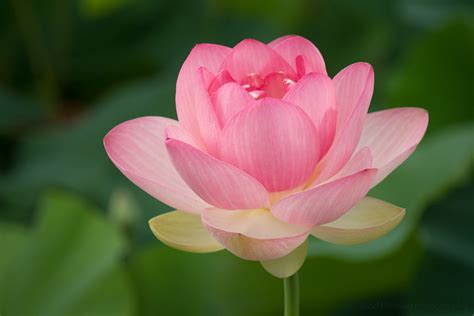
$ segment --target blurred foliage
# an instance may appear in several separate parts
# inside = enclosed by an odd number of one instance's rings
[[[473,108],[474,38],[474,6],[470,0],[362,0],[230,1],[70,0],[9,0],[0,2],[0,257],[0,313],[5,316],[20,315],[272,315],[282,312],[281,281],[268,275],[258,263],[242,261],[225,252],[207,255],[183,254],[160,245],[148,230],[147,219],[170,210],[129,183],[112,165],[103,151],[102,136],[121,121],[144,115],[174,116],[174,84],[182,61],[196,42],[214,42],[231,46],[248,36],[267,41],[292,32],[310,38],[323,53],[331,76],[349,63],[361,60],[375,65],[376,87],[371,111],[397,106],[422,106],[430,112],[429,134],[409,160],[369,194],[407,208],[407,217],[396,230],[379,240],[364,245],[345,247],[310,240],[310,256],[301,271],[303,314],[370,315],[460,315],[472,313],[474,242],[472,238],[474,118]]]
[[[1,240],[0,245],[2,251],[8,250],[8,255],[2,256],[0,262],[0,310],[6,315],[85,315],[132,315],[133,308],[132,295],[129,283],[118,261],[125,248],[124,240],[107,222],[97,216],[94,207],[74,197],[57,193],[48,193],[39,207],[37,224],[31,232],[20,226],[10,225],[0,225]]]
[[[458,122],[473,120],[474,116],[472,101],[474,94],[472,73],[465,70],[474,69],[474,20],[459,20],[450,23],[437,32],[432,34],[413,47],[396,77],[395,77],[389,99],[391,106],[412,105],[422,106],[429,105],[430,121],[430,129],[434,129],[439,127]],[[451,110],[455,107],[455,111]]]
[[[472,194],[474,187],[471,173],[471,179],[465,187],[456,190],[447,198],[431,207],[424,218],[420,230],[422,239],[425,245],[425,253],[420,272],[408,294],[409,301],[414,307],[409,315],[448,315],[459,316],[471,313],[474,309],[474,302],[472,298],[474,291],[474,236],[472,232],[472,224],[474,220],[474,214],[472,208],[474,204],[474,198]],[[433,288],[449,289],[449,291],[433,291]]]

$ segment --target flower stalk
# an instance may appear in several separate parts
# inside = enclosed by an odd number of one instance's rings
[[[284,316],[299,316],[299,279],[298,272],[287,278],[284,278]]]

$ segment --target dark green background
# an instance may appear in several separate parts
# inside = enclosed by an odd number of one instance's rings
[[[324,55],[330,76],[354,61],[367,61],[375,67],[376,85],[371,111],[398,106],[420,106],[430,112],[430,125],[425,139],[410,159],[369,194],[407,208],[407,217],[397,229],[379,240],[361,246],[341,247],[311,240],[309,257],[300,272],[302,315],[471,315],[474,311],[474,189],[473,178],[474,126],[474,8],[472,1],[452,0],[358,1],[260,0],[222,1],[68,0],[1,0],[0,7],[0,312],[1,316],[75,315],[277,315],[282,313],[282,282],[266,273],[258,263],[243,261],[226,252],[204,255],[181,253],[163,246],[151,235],[146,220],[169,209],[130,184],[113,166],[103,150],[102,137],[118,122],[145,115],[174,116],[174,87],[180,65],[196,42],[212,42],[232,46],[245,37],[268,41],[285,34],[299,34],[313,41]]]

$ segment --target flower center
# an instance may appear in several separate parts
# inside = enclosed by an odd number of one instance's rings
[[[295,83],[288,75],[282,72],[276,72],[268,75],[264,78],[258,74],[254,73],[249,74],[241,83],[241,85],[252,97],[256,99],[260,99],[266,97],[271,97],[281,99],[287,92]]]

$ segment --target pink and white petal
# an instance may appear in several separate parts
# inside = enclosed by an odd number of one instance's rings
[[[285,223],[277,219],[266,209],[241,210],[229,211],[211,208],[206,210],[201,214],[203,223],[215,238],[217,240],[231,252],[240,257],[249,260],[269,260],[283,257],[299,246],[308,236],[308,229]]]
[[[372,66],[369,63],[359,62],[348,66],[339,72],[333,79],[336,91],[336,97],[338,116],[338,128],[343,128],[352,117],[354,112],[359,108],[365,109],[365,111],[360,111],[367,113],[373,93],[374,81],[374,74]]]
[[[311,185],[314,186],[319,184],[334,176],[337,172],[343,168],[353,154],[359,140],[365,116],[361,113],[358,113],[351,119],[343,130],[337,130],[332,145],[326,154],[319,163],[317,168],[318,172],[316,179]]]
[[[161,117],[143,117],[124,122],[111,130],[104,138],[104,144],[107,154],[118,169],[128,178],[143,190],[155,198],[174,208],[189,212],[200,213],[202,209],[210,207],[210,205],[197,196],[182,179],[174,167],[170,159],[164,143],[164,131],[167,126],[178,126],[178,121]]]
[[[275,50],[279,55],[283,57],[292,68],[296,71],[298,67],[297,66],[296,60],[298,56],[303,56],[305,72],[302,74],[315,73],[327,74],[324,60],[320,52],[314,44],[308,40],[302,37],[294,35],[290,35],[275,40],[268,44],[268,46]]]
[[[268,197],[268,193],[262,185],[255,179],[241,170],[223,161],[217,159],[179,140],[169,138],[165,141],[168,152],[175,167],[178,172],[184,180],[198,196],[213,206],[226,209],[245,209],[265,207],[269,204]]]
[[[382,166],[378,170],[377,174],[373,182],[372,187],[374,187],[387,177],[388,175],[404,162],[415,150],[417,146],[415,145],[396,157],[388,163]]]
[[[219,128],[217,120],[207,90],[207,83],[210,79],[209,72],[213,74],[217,73],[224,59],[232,49],[223,46],[211,44],[201,44],[195,46],[184,63],[178,76],[176,90],[176,107],[177,113],[181,126],[203,142],[210,151],[212,152],[217,141]]]
[[[234,82],[235,82],[227,70],[223,70],[218,73],[214,78],[210,84],[208,88],[208,92],[211,97],[220,87],[227,83]]]
[[[234,82],[230,82],[223,85],[213,94],[212,98],[212,102],[215,108],[215,111],[221,127],[224,127],[228,121],[245,107],[256,102],[242,86]]]
[[[352,175],[334,180],[291,195],[283,199],[271,207],[271,211],[274,216],[282,220],[295,225],[310,227],[323,224],[334,221],[346,212],[358,201],[366,195],[374,178],[376,173],[376,169],[366,169]]]
[[[386,234],[398,225],[405,215],[405,209],[396,206],[374,198],[366,197],[361,200],[345,214],[335,221],[324,225],[313,228],[312,235],[320,239],[334,244],[351,245],[364,243],[381,237]]]
[[[330,78],[323,74],[312,73],[305,76],[292,87],[284,97],[283,100],[287,101],[302,108],[310,118],[314,124],[318,132],[321,148],[321,156],[325,154],[333,141],[336,128],[336,120],[337,116],[336,107],[336,96],[334,84]]]
[[[336,90],[337,116],[337,125],[333,143],[325,156],[322,160],[319,167],[320,173],[315,183],[316,184],[323,182],[333,175],[345,165],[354,152],[358,144],[373,92],[374,76],[372,67],[366,63],[356,63],[347,67],[337,74],[333,80]]]
[[[260,99],[255,105],[246,108],[232,118],[223,130],[219,142],[219,153],[221,159],[235,166],[251,175],[264,185],[267,190],[272,192],[289,190],[305,182],[310,176],[318,160],[319,148],[317,133],[311,121],[305,113],[298,107],[280,100],[269,98]]]
[[[370,169],[372,166],[372,155],[368,147],[364,147],[357,151],[351,158],[344,167],[339,170],[335,175],[325,182],[330,182],[340,178],[342,178],[353,174],[366,169]]]
[[[165,127],[163,136],[165,140],[166,139],[169,138],[176,139],[192,146],[202,151],[206,150],[204,145],[192,136],[192,135],[182,128],[178,126],[174,125],[170,125]]]
[[[268,75],[275,72],[282,72],[289,75],[291,78],[295,78],[295,73],[285,60],[273,50],[266,45],[258,41],[251,39],[246,39],[237,44],[223,62],[221,70],[228,70],[233,78],[240,83],[250,75],[254,74],[258,75],[263,79]]]
[[[418,108],[396,108],[370,113],[366,118],[359,143],[358,147],[369,147],[373,156],[373,166],[379,169],[374,185],[378,183],[410,156],[423,137],[427,128],[428,122],[428,113],[424,109]]]

